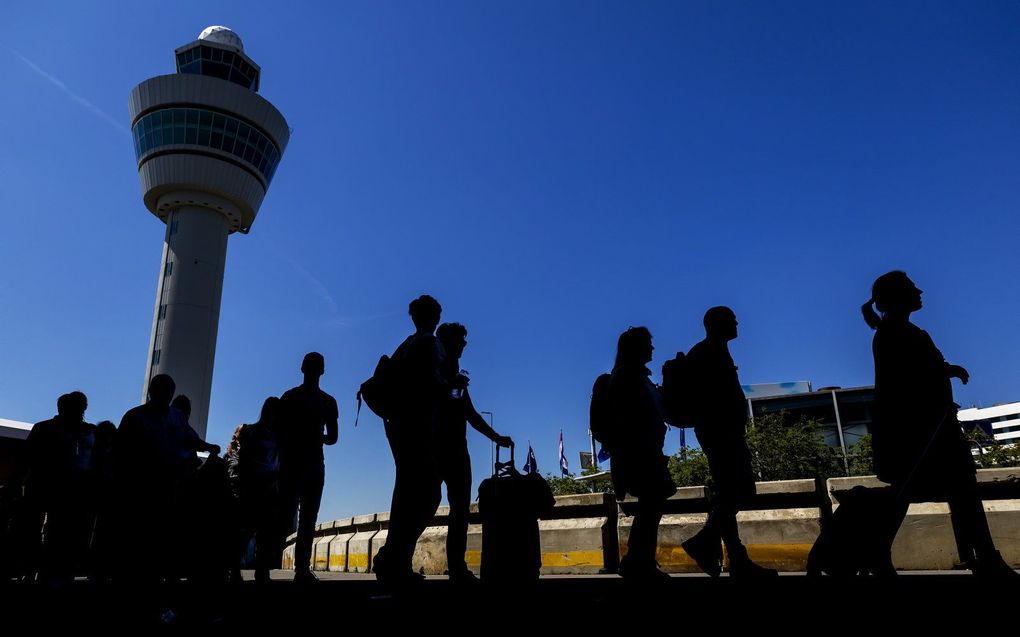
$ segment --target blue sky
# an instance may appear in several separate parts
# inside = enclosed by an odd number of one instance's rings
[[[388,509],[393,467],[380,422],[370,413],[353,429],[356,387],[411,329],[405,304],[420,293],[432,293],[471,332],[464,361],[477,407],[494,412],[496,429],[534,445],[542,471],[555,471],[559,428],[563,428],[572,468],[585,447],[588,397],[594,377],[611,366],[617,334],[630,325],[648,325],[657,345],[655,365],[701,338],[700,317],[713,304],[731,305],[741,321],[741,337],[731,346],[743,383],[809,380],[819,386],[871,383],[870,332],[858,315],[874,277],[892,268],[905,269],[926,292],[926,309],[916,316],[951,360],[968,366],[973,382],[956,394],[964,405],[1020,400],[1017,275],[1020,271],[1020,5],[1012,2],[687,2],[496,2],[180,3],[42,3],[5,3],[0,10],[0,119],[6,123],[0,151],[0,417],[36,422],[53,414],[56,395],[77,388],[90,396],[89,419],[117,419],[140,399],[164,226],[143,208],[128,127],[127,95],[135,83],[174,70],[172,51],[213,23],[233,27],[264,72],[260,92],[285,114],[294,134],[251,234],[230,238],[210,418],[209,439],[224,444],[236,424],[254,420],[263,399],[298,384],[301,355],[314,348],[327,356],[323,387],[337,397],[342,412],[340,445],[328,450],[322,519]],[[472,431],[475,481],[488,474],[488,446]]]

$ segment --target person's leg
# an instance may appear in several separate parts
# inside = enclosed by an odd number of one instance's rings
[[[727,503],[719,497],[718,482],[726,471],[723,462],[724,455],[718,445],[713,444],[710,437],[699,435],[699,440],[702,444],[702,449],[707,458],[714,485],[709,497],[709,509],[707,521],[702,529],[692,537],[682,543],[682,547],[706,574],[714,577],[720,575],[722,555],[720,530],[723,521],[727,516]]]
[[[746,559],[747,554],[739,535],[736,517],[742,505],[750,500],[754,495],[755,481],[751,468],[749,451],[743,441],[729,444],[715,453],[716,463],[713,467],[713,478],[715,485],[715,501],[713,505],[713,525],[726,547],[731,561],[736,557],[739,560]]]
[[[413,520],[405,543],[406,561],[409,570],[413,570],[412,564],[414,551],[418,540],[428,526],[432,523],[442,498],[442,483],[437,462],[437,455],[433,445],[433,441],[423,436],[418,436],[411,445],[417,452],[410,458],[413,465],[411,472],[415,477],[413,484],[409,486],[413,511]]]
[[[976,476],[968,472],[956,477],[948,488],[947,500],[950,507],[952,523],[959,540],[961,558],[970,568],[975,576],[996,579],[1007,579],[1011,582],[1020,581],[1020,574],[1007,564],[995,547],[988,524],[982,501],[977,490]]]
[[[300,508],[297,535],[295,546],[295,568],[296,574],[310,573],[310,566],[315,527],[319,510],[324,482],[324,465],[320,462],[312,462],[302,475],[299,490]]]
[[[452,578],[469,572],[465,559],[467,543],[471,494],[471,470],[470,459],[465,448],[464,453],[459,453],[451,458],[446,458],[441,473],[447,487],[447,496],[449,507],[447,545],[446,544],[448,569]]]
[[[68,563],[72,559],[73,515],[67,502],[52,503],[46,513],[46,519],[43,531],[43,558],[40,570],[40,581],[52,586],[59,586],[67,583]]]
[[[737,520],[737,513],[754,499],[755,491],[755,476],[752,469],[750,452],[744,439],[729,442],[721,459],[720,479],[716,479],[719,497],[716,527],[727,550],[729,574],[733,577],[770,577],[779,575],[776,570],[760,566],[752,561],[739,536]]]
[[[391,502],[387,538],[385,543],[373,561],[372,569],[380,579],[403,577],[410,573],[413,544],[407,549],[408,541],[415,523],[414,506],[414,492],[416,476],[414,474],[414,450],[409,448],[405,432],[412,424],[389,421],[385,421],[385,431],[394,460],[395,470],[394,484]]]
[[[279,527],[279,495],[278,482],[275,477],[267,477],[263,486],[255,509],[251,514],[254,521],[255,547],[255,565],[257,581],[268,581],[269,571],[279,567],[281,561],[283,540]]]
[[[663,504],[660,498],[639,498],[637,504],[628,541],[628,551],[625,557],[626,564],[625,575],[628,571],[636,573],[649,573],[657,570],[656,554],[658,527],[663,514]]]

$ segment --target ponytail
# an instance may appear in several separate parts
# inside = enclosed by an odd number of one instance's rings
[[[873,299],[869,299],[866,303],[862,305],[861,309],[863,317],[868,326],[876,331],[881,324],[882,320],[878,313],[875,311]]]

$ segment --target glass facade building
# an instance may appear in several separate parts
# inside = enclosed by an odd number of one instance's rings
[[[187,145],[224,151],[243,161],[258,171],[268,186],[272,179],[281,157],[280,151],[267,135],[240,119],[207,109],[193,108],[167,108],[151,112],[138,119],[132,130],[137,160],[151,151],[170,145]]]

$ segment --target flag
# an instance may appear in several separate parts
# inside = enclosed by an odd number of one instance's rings
[[[532,448],[529,441],[529,448],[526,462],[524,466],[524,473],[527,474],[538,473],[537,462]]]
[[[601,446],[598,452],[597,456],[598,462],[605,462],[611,459],[610,453]]]
[[[680,448],[685,449],[687,445],[686,444],[685,428],[679,428],[680,442]]]
[[[559,444],[559,461],[561,472],[561,474],[565,476],[568,475],[568,461],[565,454],[564,448],[563,437],[563,433],[561,429],[560,433]]]

